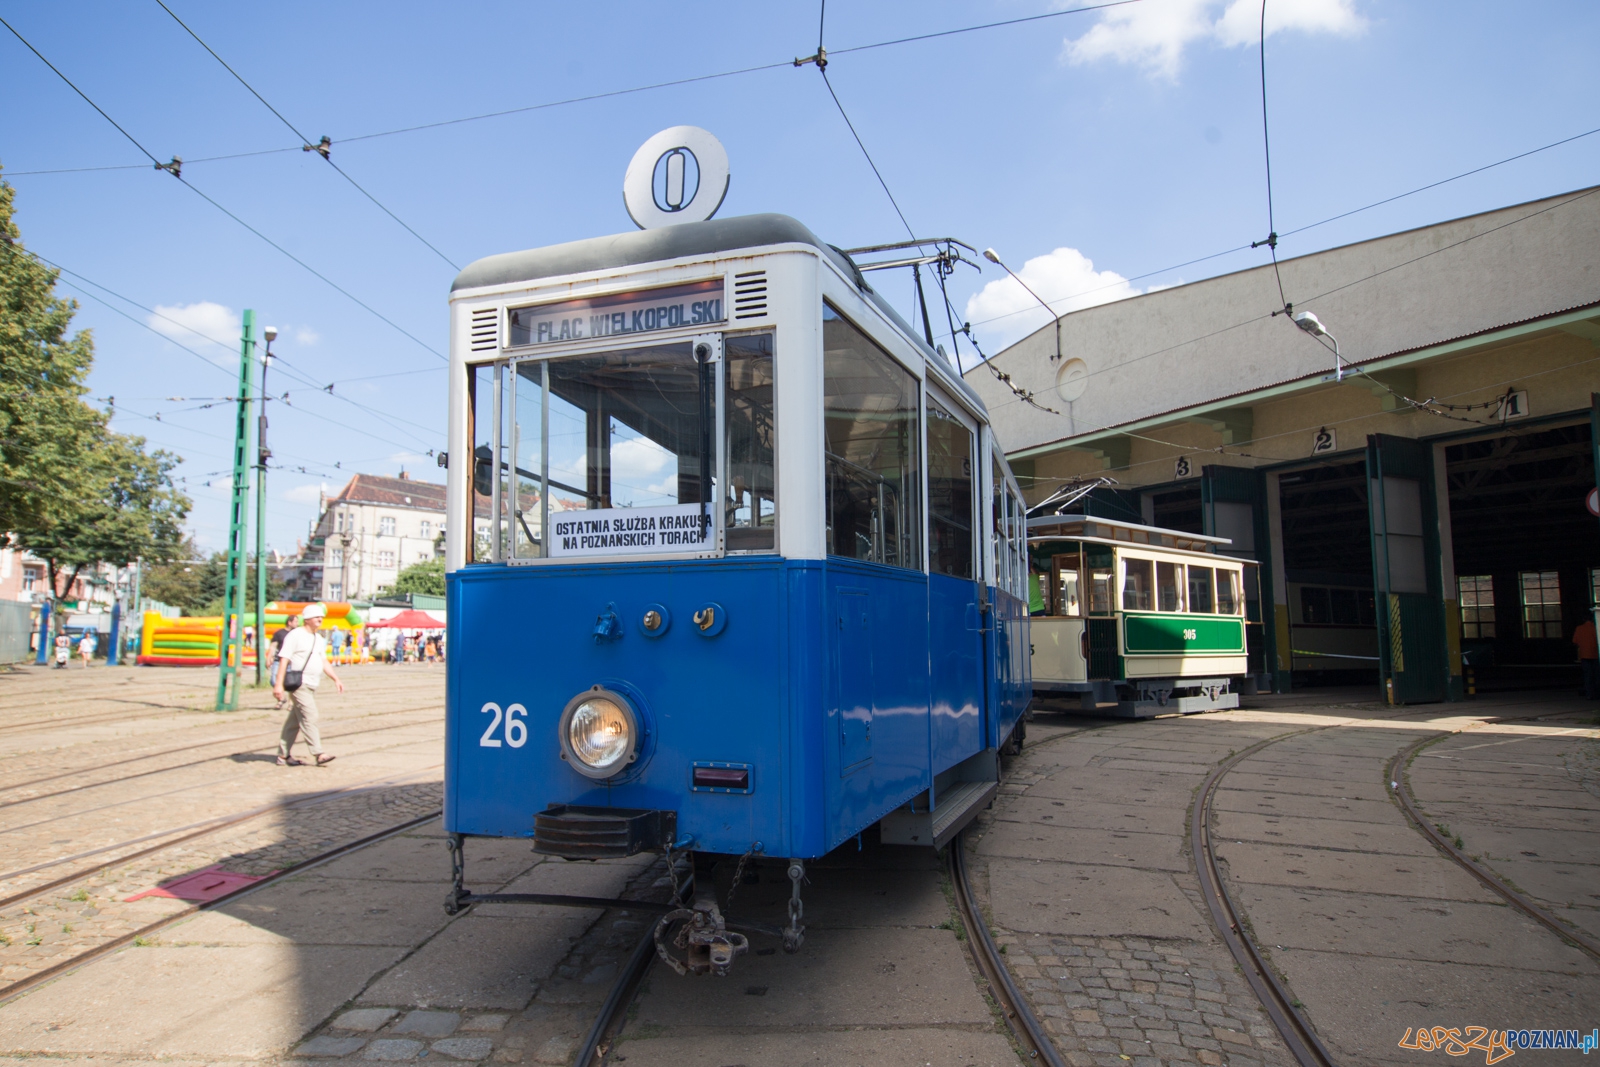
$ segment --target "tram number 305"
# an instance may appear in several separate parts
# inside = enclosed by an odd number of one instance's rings
[[[504,723],[504,744],[514,748],[521,748],[527,741],[527,731],[525,723],[517,716],[527,716],[527,710],[520,704],[510,704],[503,712],[499,705],[490,701],[482,706],[481,713],[493,713],[493,719],[480,738],[480,747],[502,748],[502,741],[500,737],[495,736]]]

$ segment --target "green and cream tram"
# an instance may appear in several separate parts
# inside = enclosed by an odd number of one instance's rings
[[[1248,672],[1245,595],[1252,563],[1217,553],[1229,540],[1140,525],[1105,518],[1070,515],[1030,518],[1028,543],[1031,569],[1032,667],[1035,697],[1079,698],[1083,710],[1134,717],[1237,708],[1240,686]]]

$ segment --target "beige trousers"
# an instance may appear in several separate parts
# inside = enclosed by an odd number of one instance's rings
[[[320,755],[323,751],[320,738],[319,713],[315,699],[315,690],[303,685],[288,694],[290,698],[290,709],[280,736],[279,755],[285,758],[289,756],[293,745],[300,734],[304,736],[312,756]]]

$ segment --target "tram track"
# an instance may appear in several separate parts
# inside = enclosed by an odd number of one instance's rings
[[[158,843],[132,853],[119,855],[89,867],[79,869],[45,883],[0,898],[0,908],[5,908],[133,861],[272,813],[309,806],[385,785],[396,784],[439,769],[443,764],[437,764],[400,775],[380,776],[287,801],[281,801],[116,843],[15,871],[0,874],[1,883],[68,862],[160,839]]]
[[[1509,904],[1600,962],[1600,941],[1563,922],[1524,894],[1514,889],[1488,867],[1470,856],[1439,830],[1414,800],[1407,779],[1410,764],[1423,749],[1457,735],[1464,731],[1446,731],[1422,738],[1395,755],[1385,767],[1387,787],[1399,804],[1411,825],[1441,852]]]
[[[239,898],[320,865],[437,819],[443,813],[437,809],[424,815],[408,820],[323,852],[203,904],[194,904],[163,918],[82,952],[0,988],[0,1005],[31,989],[142,939],[146,938],[179,921],[204,911],[215,910]]]
[[[61,781],[62,777],[71,777],[77,774],[91,774],[102,769],[128,765],[146,760],[154,760],[181,752],[191,752],[196,749],[208,749],[211,745],[232,744],[239,741],[248,741],[259,734],[236,734],[231,737],[217,737],[211,741],[197,741],[167,749],[161,749],[103,763],[92,763],[86,766],[30,778],[25,781],[0,784],[0,793],[9,793],[45,782]],[[430,710],[441,710],[437,701],[432,704],[419,704],[414,707],[399,707],[388,712],[373,712],[361,718],[386,718],[392,715],[407,715],[412,712],[426,712]],[[126,777],[115,777],[104,782],[91,782],[85,785],[113,784],[131,780]],[[181,766],[194,766],[194,763],[177,763],[162,769],[175,769]],[[331,737],[342,737],[363,731],[348,731],[341,734],[327,734]],[[0,809],[22,801],[0,801]]]
[[[84,791],[123,784],[143,778],[234,758],[240,753],[231,753],[167,765],[150,770],[0,802],[1,810]],[[98,770],[201,748],[253,740],[261,735],[251,734],[197,743],[75,771],[68,772],[0,788],[0,792],[11,792],[32,784],[80,774],[91,774]],[[368,727],[324,734],[324,739],[336,739],[377,733],[426,724],[429,720],[423,720]],[[244,751],[252,754],[275,750],[275,744],[263,744]],[[425,709],[418,708],[383,714],[401,714]]]

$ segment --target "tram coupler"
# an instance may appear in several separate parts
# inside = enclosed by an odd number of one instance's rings
[[[720,977],[729,975],[734,958],[748,950],[748,939],[742,934],[728,930],[720,910],[711,896],[701,896],[692,908],[680,908],[666,914],[657,922],[655,940],[659,957],[681,975],[697,975],[710,974]],[[681,962],[667,947],[666,933],[671,924],[679,920],[685,922],[670,942],[685,954]]]
[[[803,944],[805,927],[799,922],[803,917],[803,903],[801,897],[801,887],[805,877],[804,861],[800,859],[792,859],[787,872],[791,885],[791,895],[788,905],[789,923],[782,934],[782,945],[786,954],[795,954]]]

